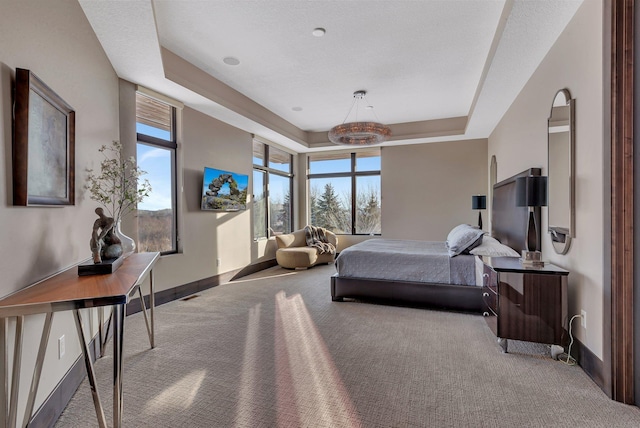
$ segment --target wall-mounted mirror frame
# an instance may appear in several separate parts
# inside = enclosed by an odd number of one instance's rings
[[[490,163],[490,173],[489,177],[490,181],[489,190],[489,197],[490,205],[492,204],[493,196],[493,187],[497,182],[497,163],[496,156],[492,155]]]
[[[567,89],[561,89],[555,95],[548,120],[548,203],[548,230],[554,250],[559,254],[567,254],[571,244],[571,239],[575,237],[575,205],[574,200],[575,158],[575,102]]]
[[[489,192],[488,203],[487,205],[489,209],[489,219],[492,219],[491,215],[493,208],[493,187],[497,182],[497,163],[496,156],[492,155],[490,162],[489,177]]]

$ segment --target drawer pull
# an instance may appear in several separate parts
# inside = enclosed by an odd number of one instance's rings
[[[488,292],[484,292],[483,295],[483,297],[489,297],[489,293]]]
[[[489,312],[485,312],[487,311],[483,312],[483,316],[486,317],[490,316],[489,315]]]

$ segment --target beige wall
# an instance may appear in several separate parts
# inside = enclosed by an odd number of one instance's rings
[[[574,333],[599,358],[603,358],[603,242],[604,238],[603,223],[603,82],[602,3],[594,1],[586,1],[581,6],[575,16],[519,95],[490,137],[487,164],[491,155],[496,155],[499,181],[530,167],[543,167],[543,174],[547,174],[547,120],[555,94],[559,89],[567,88],[576,102],[576,135],[575,171],[576,235],[566,256],[555,254],[547,231],[547,208],[542,209],[542,244],[543,258],[569,270],[569,315],[579,314],[581,309],[587,310],[587,329],[581,328],[578,320],[574,321]]]
[[[97,167],[100,158],[97,148],[118,138],[118,84],[117,77],[98,42],[77,1],[64,0],[55,2],[29,1],[1,1],[0,6],[0,134],[2,145],[0,152],[0,237],[0,270],[2,277],[0,284],[0,295],[4,296],[91,256],[89,242],[94,218],[95,203],[87,199],[83,187],[86,167]],[[11,150],[11,115],[12,83],[17,67],[31,70],[76,110],[76,205],[60,208],[32,207],[12,207]],[[36,405],[36,409],[81,353],[70,311],[55,315]],[[18,423],[22,416],[43,320],[43,316],[28,316],[25,321],[25,330]],[[57,340],[63,334],[66,338],[66,354],[61,360],[57,359]],[[95,327],[95,310],[91,324]]]
[[[386,147],[382,148],[382,234],[384,238],[444,241],[449,231],[455,226],[461,223],[477,224],[478,212],[471,209],[471,195],[488,195],[487,140],[471,140],[465,141]],[[482,211],[484,229],[488,230],[487,210]]]
[[[155,268],[155,285],[157,292],[239,269],[256,262],[275,258],[275,243],[274,239],[254,241],[252,233],[253,225],[251,197],[246,211],[230,212],[202,211],[200,207],[204,166],[248,175],[250,195],[252,188],[252,135],[188,107],[177,111],[178,132],[177,169],[182,172],[178,177],[178,226],[180,237],[178,254],[162,256]],[[136,86],[127,81],[120,81],[120,119],[121,141],[135,147],[135,96]],[[135,220],[131,217],[125,221],[125,232],[130,232],[131,236],[136,236]],[[146,283],[142,290],[148,290]]]
[[[132,91],[133,85],[118,85],[118,79],[76,1],[39,2],[2,0],[0,19],[0,132],[4,145],[0,155],[4,173],[0,175],[0,223],[1,227],[0,270],[3,274],[0,295],[6,295],[90,256],[88,244],[96,204],[86,198],[83,189],[85,168],[98,166],[98,146],[119,138],[118,96]],[[477,212],[471,210],[470,195],[487,193],[488,158],[497,155],[499,180],[532,166],[546,167],[546,121],[555,91],[566,86],[577,100],[576,174],[577,236],[567,257],[553,254],[547,234],[543,243],[544,257],[571,270],[570,313],[585,309],[589,317],[587,331],[577,329],[577,336],[597,355],[602,356],[602,237],[602,76],[601,5],[586,1],[488,141],[480,140],[382,148],[383,237],[388,238],[442,240],[455,224],[477,222]],[[181,203],[182,253],[162,258],[156,269],[157,287],[162,290],[236,269],[273,255],[272,241],[253,242],[251,210],[227,213],[200,212],[199,201],[203,167],[209,166],[251,175],[251,135],[185,107],[179,156],[183,167]],[[60,208],[18,208],[11,205],[11,86],[15,67],[31,69],[76,110],[76,206]],[[55,316],[36,409],[80,354],[70,313],[62,313]],[[27,391],[43,317],[27,317],[21,391]],[[60,360],[56,359],[57,338],[66,335],[67,354]],[[298,164],[295,170],[302,179],[305,164]],[[20,396],[19,415],[23,411],[26,395]],[[95,332],[95,311],[88,317]],[[297,204],[304,205],[306,200],[300,196]],[[482,213],[488,230],[487,211]],[[305,226],[299,216],[297,227]],[[304,183],[297,179],[301,191]]]
[[[479,194],[488,195],[488,170],[484,163],[487,156],[487,140],[470,140],[464,141],[382,147],[381,154],[382,237],[390,239],[404,239],[444,241],[449,231],[455,226],[461,223],[477,224],[479,212],[471,210],[471,196]],[[297,180],[300,190],[298,194],[298,229],[308,223],[307,191],[306,174],[307,155],[300,155]],[[338,235],[338,251],[371,238],[364,235]],[[488,230],[488,211],[482,210],[484,229]]]
[[[182,159],[183,185],[181,216],[181,239],[182,253],[163,257],[157,266],[156,273],[158,291],[203,279],[246,266],[259,257],[257,245],[252,239],[252,224],[251,211],[225,212],[204,211],[200,210],[200,197],[202,190],[203,171],[206,166],[252,176],[252,138],[250,134],[216,120],[186,106],[182,114],[182,143],[179,149],[179,155]],[[219,267],[215,264],[218,258],[221,262]]]

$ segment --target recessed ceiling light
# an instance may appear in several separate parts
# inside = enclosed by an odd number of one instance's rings
[[[224,59],[223,57],[223,62],[228,65],[235,66],[239,65],[240,63],[239,59],[238,59],[234,57],[225,57]]]
[[[303,110],[303,108],[298,106],[294,107],[292,107],[292,110],[298,112]]]
[[[325,35],[326,31],[324,28],[322,28],[318,27],[320,28],[316,28],[312,31],[312,35],[316,37],[321,37]]]
[[[364,108],[368,110],[373,110],[374,108],[374,106],[372,105],[368,105]]]

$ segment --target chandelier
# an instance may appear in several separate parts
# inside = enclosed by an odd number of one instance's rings
[[[356,117],[354,122],[343,123],[334,127],[329,131],[328,136],[330,141],[336,144],[347,145],[370,145],[382,143],[388,139],[391,135],[391,131],[389,127],[378,122],[364,121],[358,121],[357,118],[358,109],[360,100],[365,100],[366,91],[360,90],[353,93],[354,101],[344,122],[348,119],[355,105]],[[368,104],[365,108],[372,109]]]

